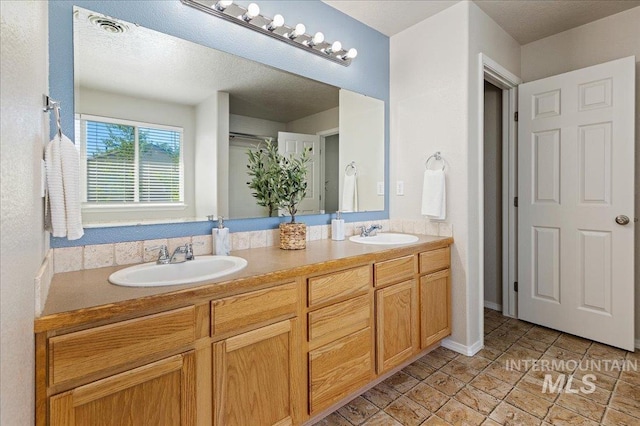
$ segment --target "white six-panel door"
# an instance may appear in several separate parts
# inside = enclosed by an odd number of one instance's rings
[[[320,196],[321,192],[320,187],[320,136],[315,135],[285,132],[278,132],[278,142],[279,152],[288,156],[291,155],[297,156],[302,154],[305,149],[310,149],[310,160],[308,164],[307,183],[307,191],[303,200],[299,205],[298,210],[298,214],[311,214],[320,212]]]
[[[524,320],[629,350],[634,348],[634,110],[635,57],[630,57],[519,85],[518,242],[519,317]],[[623,215],[629,218],[629,224],[618,224],[615,219],[625,222]]]

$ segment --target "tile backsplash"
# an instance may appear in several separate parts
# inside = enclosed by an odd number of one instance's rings
[[[157,251],[150,248],[166,244],[171,254],[176,247],[192,242],[195,256],[213,254],[212,235],[197,235],[197,236],[93,245],[53,249],[53,271],[57,273],[120,265],[127,265],[153,261],[157,258]],[[358,227],[364,225],[368,226],[375,222],[383,225],[383,231],[400,232],[424,235],[445,236],[452,236],[452,229],[451,224],[434,222],[427,220],[412,220],[393,219],[368,222],[354,222],[345,224],[345,237],[353,236]],[[232,251],[264,247],[275,246],[279,244],[279,233],[277,229],[259,231],[237,232],[230,234]],[[307,240],[311,241],[331,238],[331,225],[318,225],[307,227]]]

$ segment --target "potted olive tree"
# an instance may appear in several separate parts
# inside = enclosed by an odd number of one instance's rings
[[[310,160],[309,150],[305,150],[300,156],[293,156],[287,157],[279,153],[277,145],[269,138],[255,150],[251,150],[247,152],[249,162],[247,166],[251,181],[247,183],[259,205],[267,208],[270,217],[280,209],[284,210],[292,217],[290,223],[280,223],[280,248],[289,250],[302,249],[306,248],[306,225],[295,221],[299,203],[304,199],[307,189],[307,164]]]

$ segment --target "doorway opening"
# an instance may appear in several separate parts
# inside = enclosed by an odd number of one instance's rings
[[[317,133],[320,138],[320,148],[321,152],[320,159],[320,205],[321,213],[327,212],[332,213],[339,210],[339,197],[340,185],[339,187],[340,171],[339,165],[340,141],[339,128],[328,129]]]
[[[485,292],[491,292],[495,305],[487,307],[500,308],[504,315],[517,318],[517,295],[514,285],[517,274],[517,240],[517,212],[514,204],[517,188],[517,131],[516,127],[517,87],[521,82],[519,78],[484,54],[479,53],[478,90],[478,137],[479,141],[478,154],[479,232],[479,292],[478,329],[479,349],[484,345],[484,322]],[[490,151],[485,153],[484,129],[485,125],[485,82],[494,87],[491,97],[500,106],[500,113],[493,120],[493,126],[499,126],[500,132],[499,139],[490,143]],[[489,269],[489,274],[485,282],[485,269]],[[490,188],[485,189],[485,179]],[[495,217],[498,212],[500,217],[498,222]],[[485,195],[486,190],[490,190],[491,194]],[[485,225],[490,227],[485,231]],[[489,204],[485,211],[485,204]]]
[[[503,120],[502,89],[484,80],[484,130],[483,134],[484,168],[483,178],[484,188],[484,307],[499,311],[503,311],[503,296],[502,292],[503,272],[503,261],[502,254],[503,248],[502,181],[503,176],[502,157],[502,124]]]

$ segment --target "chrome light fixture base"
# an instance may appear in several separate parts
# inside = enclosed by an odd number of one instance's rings
[[[274,20],[259,14],[251,19],[247,20],[247,9],[234,3],[227,5],[223,8],[216,7],[218,1],[214,0],[212,5],[208,6],[200,0],[181,0],[182,3],[209,14],[237,24],[309,52],[326,59],[344,66],[348,66],[351,64],[353,57],[347,56],[349,49],[344,49],[334,53],[330,48],[333,43],[324,41],[316,44],[310,42],[314,36],[306,33],[292,37],[295,27],[291,27],[286,24],[274,28],[272,24]]]

